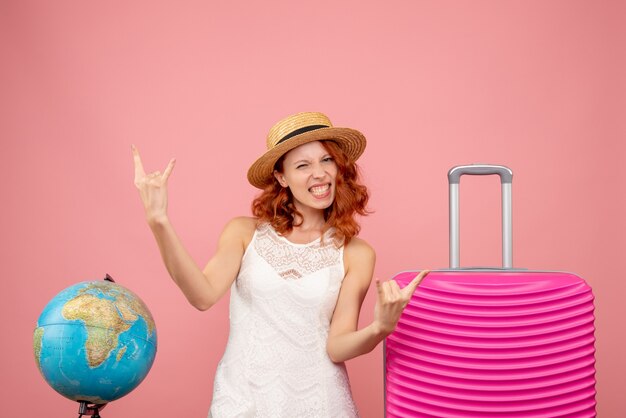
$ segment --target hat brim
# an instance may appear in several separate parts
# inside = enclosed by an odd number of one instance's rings
[[[366,146],[366,140],[364,135],[355,129],[336,127],[329,127],[306,132],[292,137],[269,150],[254,162],[248,171],[247,177],[249,182],[255,187],[262,189],[272,183],[274,167],[277,161],[287,152],[299,146],[309,142],[325,140],[331,140],[335,142],[352,161],[356,161],[362,154]]]

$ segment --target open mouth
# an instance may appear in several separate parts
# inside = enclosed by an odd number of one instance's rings
[[[330,192],[330,184],[326,184],[324,185],[314,186],[310,188],[309,189],[309,190],[315,197],[320,198],[326,197]]]

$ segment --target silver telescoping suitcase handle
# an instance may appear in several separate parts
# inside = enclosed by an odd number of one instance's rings
[[[449,227],[450,239],[449,260],[451,269],[460,269],[460,247],[459,202],[459,185],[461,176],[466,174],[471,175],[491,175],[496,174],[500,176],[501,183],[502,203],[502,262],[503,268],[508,269],[512,268],[512,213],[511,215],[512,201],[511,193],[512,185],[512,172],[508,167],[497,165],[474,164],[474,165],[455,166],[448,172],[449,190]]]

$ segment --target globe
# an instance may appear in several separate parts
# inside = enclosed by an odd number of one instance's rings
[[[146,305],[131,291],[113,282],[104,280],[81,282],[65,289],[55,296],[45,307],[38,320],[34,333],[33,348],[36,362],[43,377],[54,390],[69,399],[97,404],[105,404],[128,394],[142,382],[152,366],[157,351],[157,337],[154,320]]]

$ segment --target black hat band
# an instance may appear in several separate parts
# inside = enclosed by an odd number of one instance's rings
[[[327,128],[330,126],[324,125],[309,125],[311,126],[306,126],[293,131],[282,138],[275,144],[278,145],[287,140],[297,135],[307,132],[323,128]]]

